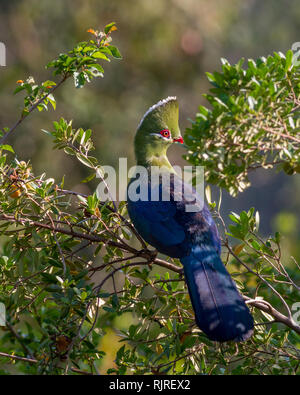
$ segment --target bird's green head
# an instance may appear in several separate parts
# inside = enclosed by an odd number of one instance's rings
[[[161,158],[165,157],[168,147],[175,142],[183,143],[183,141],[179,127],[179,111],[177,97],[168,97],[168,98],[161,100],[146,111],[138,127],[135,138],[135,152],[138,164],[144,165],[149,164],[161,165],[157,162]]]

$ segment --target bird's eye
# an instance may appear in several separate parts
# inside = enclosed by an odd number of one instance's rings
[[[161,131],[160,132],[160,133],[163,137],[168,138],[170,137],[170,131],[166,129]]]

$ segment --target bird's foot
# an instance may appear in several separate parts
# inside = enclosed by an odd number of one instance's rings
[[[155,250],[143,249],[139,251],[139,255],[148,260],[150,268],[151,263],[156,259],[158,252],[157,250]]]

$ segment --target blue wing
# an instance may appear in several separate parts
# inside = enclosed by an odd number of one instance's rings
[[[195,200],[196,192],[189,184],[183,184],[179,177],[173,176],[169,185],[159,184],[159,201],[143,201],[141,200],[133,201],[128,198],[128,211],[131,219],[138,231],[144,239],[162,253],[170,256],[179,258],[186,255],[194,242],[198,244],[213,245],[220,253],[220,243],[217,230],[208,210],[205,206],[198,212],[186,212],[186,205]],[[174,195],[180,190],[175,184],[179,182],[183,189],[180,201]],[[163,192],[167,187],[170,198],[169,201],[162,200]],[[148,186],[149,197],[151,193],[151,186],[149,181]],[[198,204],[200,200],[198,196],[197,200]]]

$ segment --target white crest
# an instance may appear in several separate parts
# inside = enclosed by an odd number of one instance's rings
[[[147,115],[157,108],[169,102],[170,101],[178,99],[174,96],[170,96],[166,98],[161,100],[149,108],[144,115],[139,124],[138,127],[139,128],[143,122]]]

